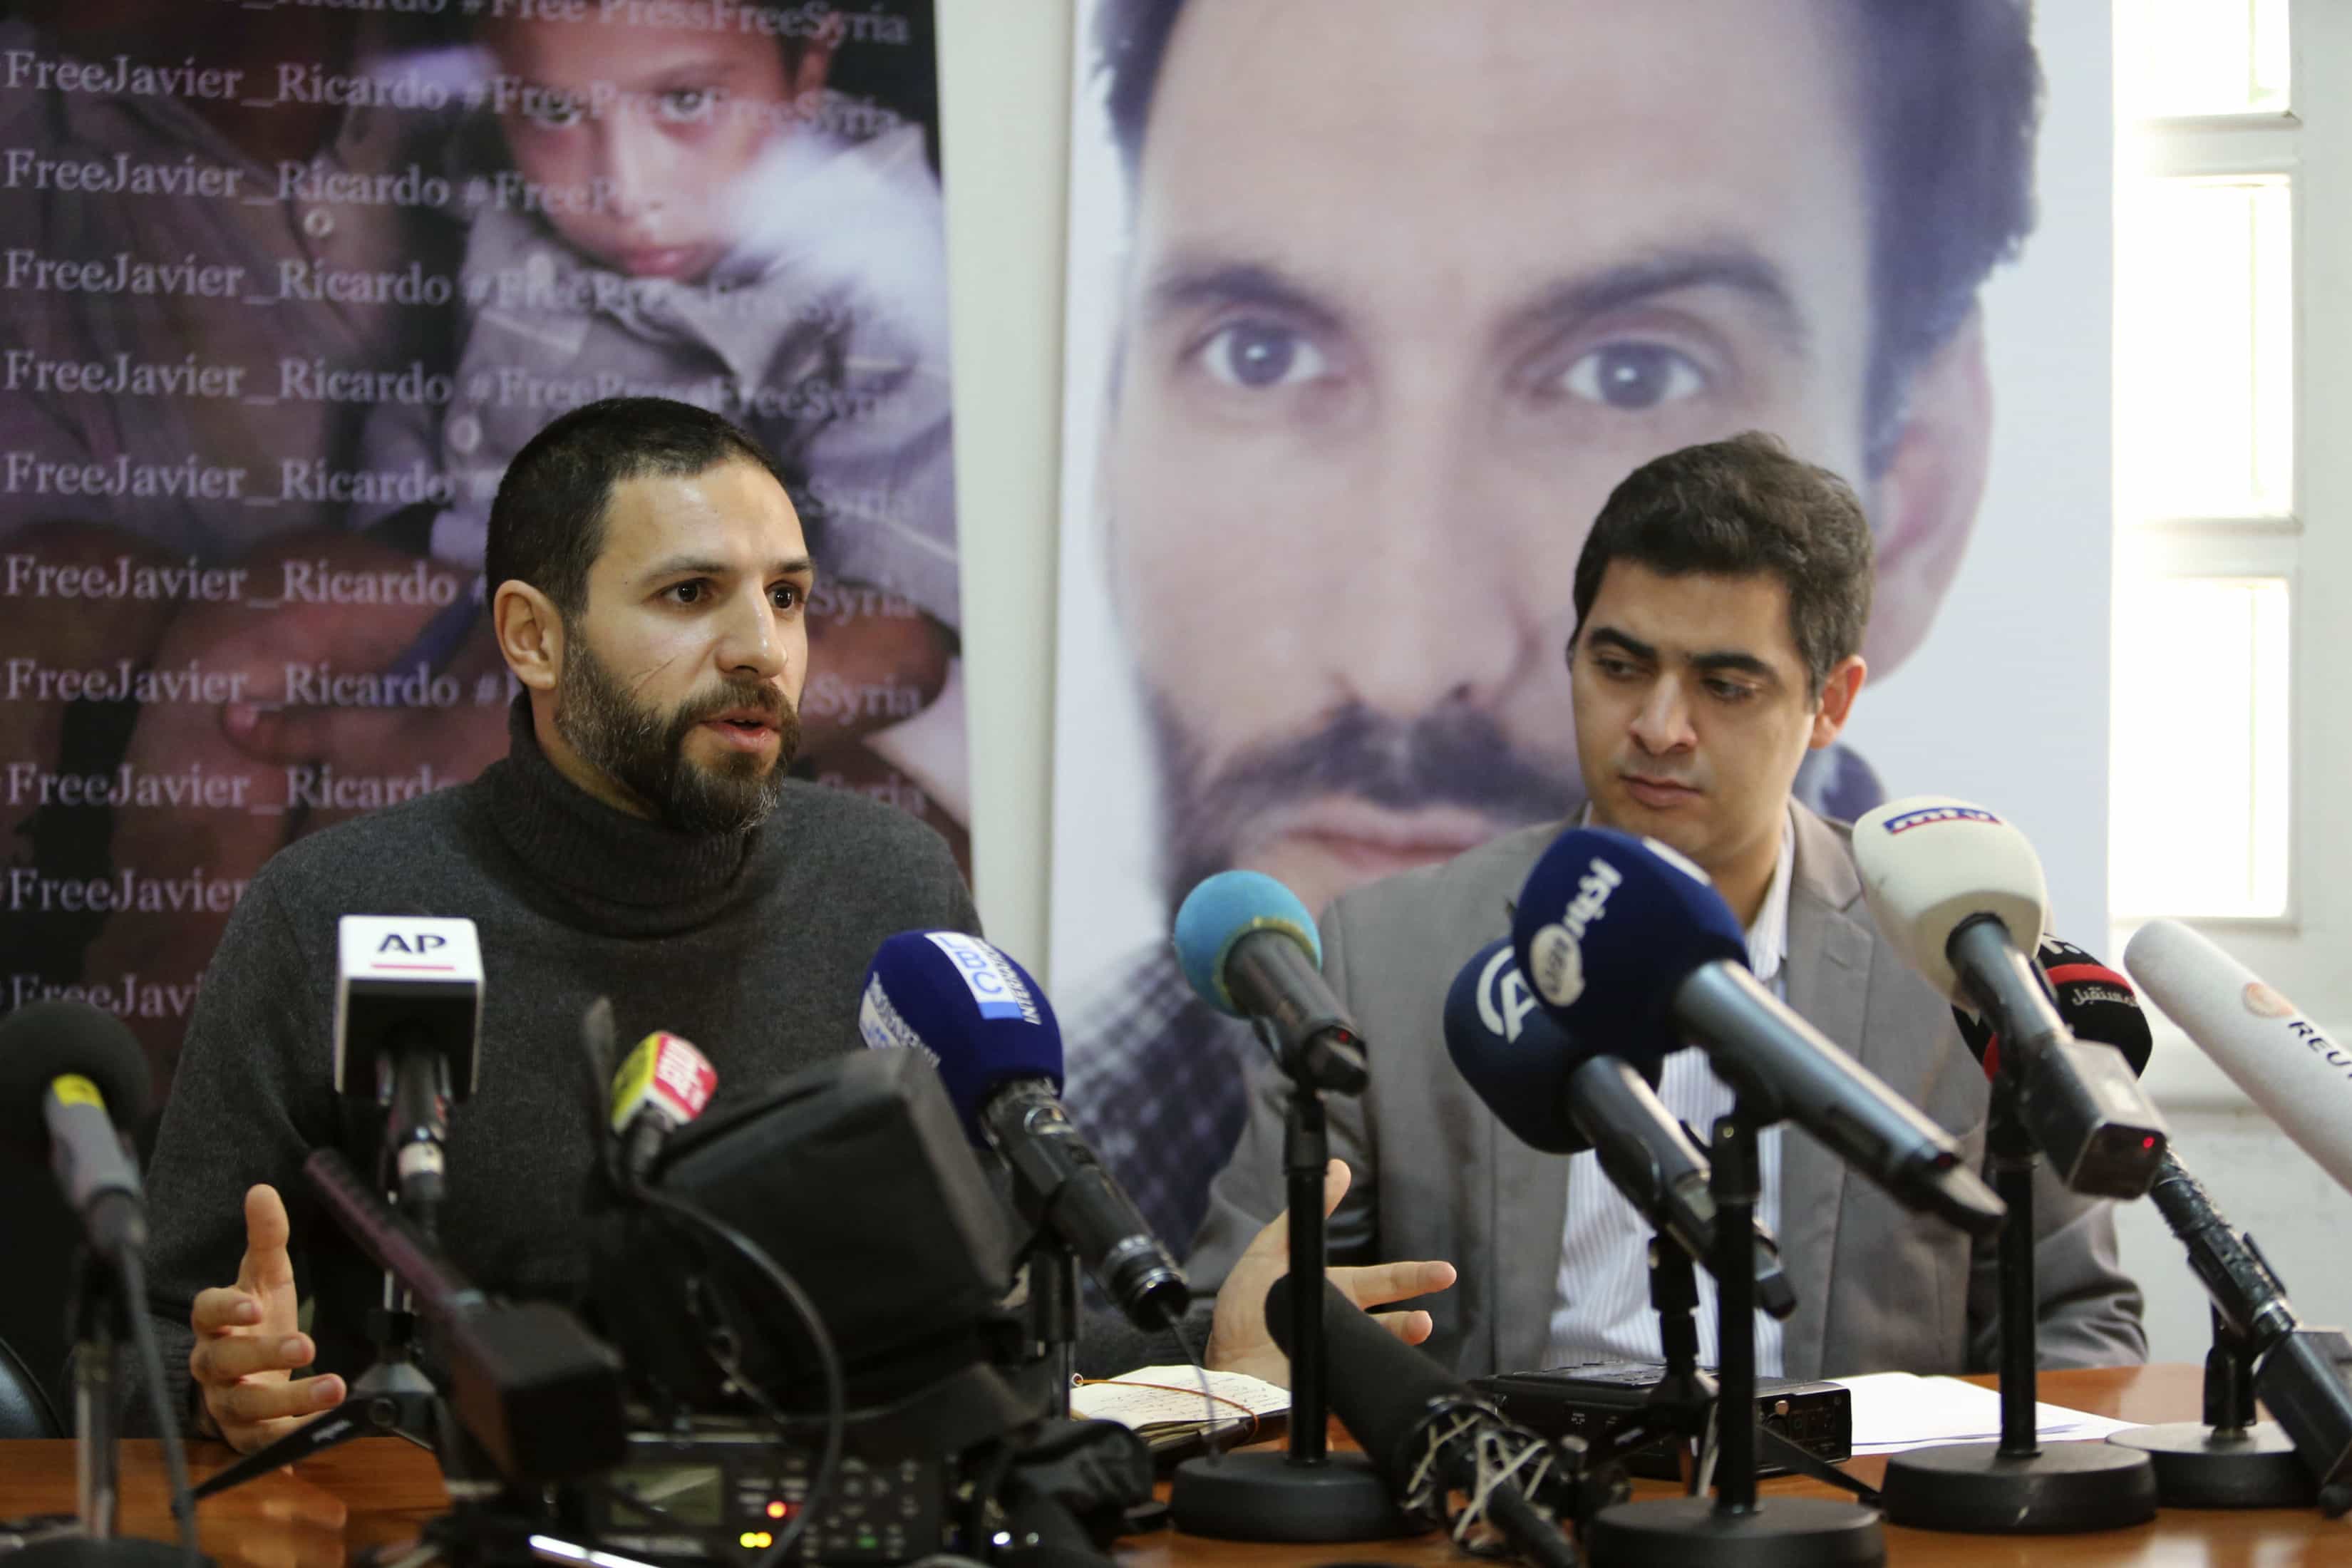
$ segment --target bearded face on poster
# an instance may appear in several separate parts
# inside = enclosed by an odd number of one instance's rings
[[[1239,866],[1276,876],[1313,909],[1374,878],[1444,860],[1509,828],[1567,817],[1584,799],[1566,668],[1573,570],[1591,521],[1617,481],[1659,453],[1759,428],[1855,483],[1872,520],[1878,574],[1865,653],[1874,680],[1899,668],[1927,636],[1969,540],[1986,478],[1991,414],[1978,290],[2029,231],[2040,78],[2024,6],[2011,0],[1918,6],[1897,0],[1486,0],[1462,7],[1336,0],[1098,0],[1087,37],[1129,200],[1113,355],[1094,455],[1094,527],[1157,769],[1159,886],[1170,911],[1203,876]],[[1076,999],[1070,1100],[1165,1235],[1190,1237],[1241,1124],[1244,1034],[1192,1000],[1159,942]],[[1883,793],[1860,756],[1836,746],[1810,756],[1797,793],[1823,814],[1851,819]]]

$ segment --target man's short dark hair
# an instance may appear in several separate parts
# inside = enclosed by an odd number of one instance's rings
[[[1723,441],[1683,448],[1646,462],[1615,488],[1594,522],[1576,565],[1572,596],[1579,637],[1611,563],[1630,561],[1667,577],[1698,574],[1731,577],[1771,574],[1787,587],[1791,633],[1809,677],[1809,694],[1817,696],[1833,667],[1860,650],[1870,610],[1874,580],[1873,542],[1864,510],[1853,489],[1838,475],[1793,456],[1776,437],[1750,431]]]
[[[728,461],[751,461],[784,485],[783,474],[758,441],[721,416],[692,405],[662,397],[606,398],[572,410],[548,424],[519,451],[500,480],[488,520],[484,571],[490,593],[509,579],[522,581],[544,593],[568,621],[585,606],[589,569],[603,549],[606,510],[616,485],[646,476],[692,478]]]
[[[2034,223],[2033,160],[2042,87],[2026,0],[1825,0],[1845,6],[1862,106],[1860,129],[1871,189],[1873,323],[1864,436],[1868,471],[1882,472],[1900,432],[1908,378],[1969,319],[1979,289],[1994,266],[2013,257]],[[1185,0],[1101,0],[1096,39],[1109,124],[1132,184],[1168,42]]]

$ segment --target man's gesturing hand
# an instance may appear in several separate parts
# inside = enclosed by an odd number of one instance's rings
[[[194,1300],[190,1319],[196,1341],[190,1358],[190,1371],[202,1391],[205,1410],[224,1438],[242,1453],[259,1449],[307,1418],[341,1403],[346,1391],[341,1378],[331,1374],[295,1381],[289,1373],[314,1359],[315,1344],[299,1331],[296,1282],[288,1248],[290,1225],[277,1189],[262,1184],[249,1189],[245,1199],[247,1246],[234,1287],[205,1289]]]
[[[1272,1283],[1288,1271],[1288,1215],[1286,1210],[1259,1232],[1234,1264],[1217,1297],[1205,1364],[1213,1369],[1242,1372],[1282,1386],[1289,1386],[1289,1362],[1271,1339],[1264,1316],[1265,1299]],[[1444,1261],[1407,1261],[1360,1267],[1333,1267],[1327,1271],[1330,1282],[1360,1308],[1369,1308],[1446,1289],[1455,1281],[1455,1268]],[[1376,1319],[1406,1343],[1418,1344],[1429,1336],[1434,1324],[1427,1311],[1375,1314]],[[1323,1202],[1327,1216],[1338,1205],[1349,1186],[1350,1173],[1343,1162],[1333,1160],[1327,1165]]]

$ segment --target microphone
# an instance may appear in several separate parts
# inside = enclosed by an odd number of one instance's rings
[[[520,1481],[565,1481],[609,1469],[623,1459],[625,1445],[625,1388],[620,1361],[609,1348],[588,1335],[570,1313],[551,1303],[497,1304],[443,1258],[419,1228],[369,1191],[337,1150],[317,1150],[307,1159],[304,1171],[326,1211],[371,1260],[392,1275],[435,1331],[436,1348],[448,1373],[451,1409],[504,1476]]]
[[[1747,971],[1745,936],[1731,911],[1700,869],[1664,844],[1606,829],[1580,827],[1565,832],[1535,865],[1522,891],[1514,920],[1514,952],[1538,1000],[1573,1037],[1606,1042],[1632,1060],[1678,1049],[1685,1034],[1706,1049],[1715,1070],[1758,1112],[1794,1121],[1907,1207],[1936,1215],[1972,1235],[1998,1231],[2005,1206],[1964,1163],[1951,1137],[1800,1016]]]
[[[470,1095],[475,1085],[483,973],[475,924],[467,919],[345,915],[339,920],[334,1061],[336,1092],[372,1099],[386,1110],[385,1152],[397,1173],[401,1201],[429,1236],[443,1195],[447,1106]]]
[[[2334,1041],[2287,999],[2201,934],[2173,920],[2155,920],[2143,926],[2126,947],[2126,963],[2147,994],[2301,1148],[2347,1190],[2352,1190],[2352,1053]]]
[[[1475,1093],[1520,1141],[1543,1152],[1568,1155],[1592,1149],[1612,1184],[1656,1229],[1664,1232],[1691,1257],[1712,1268],[1716,1217],[1708,1162],[1657,1096],[1643,1070],[1628,1060],[1580,1048],[1538,1005],[1518,970],[1507,939],[1488,944],[1465,965],[1448,991],[1443,1026],[1449,1055]],[[1780,1268],[1776,1240],[1759,1224],[1754,1242],[1758,1306],[1780,1320],[1792,1313],[1797,1297]],[[1659,1068],[1654,1058],[1642,1064],[1653,1077]]]
[[[26,1005],[0,1020],[0,1140],[35,1160],[46,1158],[96,1254],[113,1260],[143,1247],[146,1237],[141,1181],[125,1144],[126,1131],[146,1112],[149,1086],[148,1064],[135,1039],[119,1020],[87,1002],[49,999]]]
[[[611,1078],[609,1128],[616,1140],[618,1169],[630,1186],[642,1184],[669,1134],[697,1119],[707,1106],[719,1080],[716,1069],[693,1045],[674,1034],[656,1030],[641,1040]]]
[[[971,1143],[996,1151],[1049,1229],[1073,1250],[1116,1306],[1139,1328],[1156,1331],[1184,1311],[1192,1291],[1180,1266],[1079,1132],[1058,1099],[1064,1079],[1059,1026],[1039,986],[1013,959],[982,939],[953,931],[926,931],[896,934],[881,943],[869,967],[859,1009],[859,1029],[869,1048],[910,1048],[932,1061]]]
[[[1253,871],[1228,869],[1199,883],[1181,903],[1174,923],[1173,942],[1181,969],[1194,994],[1220,1012],[1269,1026],[1285,1071],[1320,1089],[1350,1095],[1361,1093],[1369,1079],[1362,1058],[1365,1040],[1335,996],[1320,972],[1321,950],[1315,921],[1297,897],[1273,878]]]
[[[2153,1050],[2152,1034],[2131,982],[2084,949],[2045,932],[2034,955],[2062,1023],[2083,1045],[2114,1047],[2136,1078],[2143,1072]],[[1952,1011],[1964,1040],[1990,1079],[2000,1071],[2000,1039],[1988,1022],[1957,1005]]]
[[[2256,1357],[2255,1387],[2321,1487],[2324,1506],[2336,1515],[2352,1504],[2352,1381],[2346,1376],[2352,1347],[2337,1331],[2303,1328],[2280,1280],[2251,1235],[2229,1224],[2201,1184],[2168,1147],[2148,1194],[2206,1287],[2216,1310]],[[2137,1074],[2152,1054],[2153,1034],[2130,981],[2075,945],[2045,935],[2038,953],[2062,1016],[2081,1040],[2115,1046]],[[1998,1040],[1980,1047],[1982,1027],[1963,1016],[1963,1034],[1987,1062],[1994,1061]],[[2205,939],[2177,927],[2200,944]],[[2224,1415],[2209,1409],[2209,1421]]]
[[[1907,963],[1955,1005],[1983,1014],[2006,1044],[2018,1089],[2019,1119],[2066,1187],[2087,1195],[2132,1199],[2147,1192],[2160,1164],[2168,1132],[2126,1064],[2114,1051],[2079,1042],[2065,1026],[2027,954],[2041,942],[2048,901],[2041,862],[2024,836],[1988,810],[1943,797],[1916,796],[1874,808],[1853,829],[1853,853],[1873,918]]]
[[[1570,1568],[1578,1560],[1557,1522],[1529,1500],[1575,1480],[1563,1452],[1514,1426],[1426,1354],[1396,1338],[1326,1279],[1323,1285],[1322,1329],[1332,1408],[1387,1484],[1400,1509],[1435,1528],[1454,1525],[1456,1535],[1476,1521],[1448,1521],[1447,1494],[1465,1492],[1517,1552],[1538,1563]],[[1276,1279],[1265,1298],[1264,1317],[1279,1349],[1291,1353],[1293,1276]]]

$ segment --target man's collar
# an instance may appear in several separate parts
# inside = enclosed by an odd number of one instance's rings
[[[744,892],[744,870],[754,862],[762,830],[692,836],[628,815],[595,798],[562,774],[537,743],[528,694],[521,694],[509,710],[509,755],[483,774],[496,830],[547,894],[567,904],[583,926],[624,935],[654,935],[697,926]]]
[[[1796,815],[1801,808],[1791,799],[1786,806],[1778,859],[1763,901],[1746,931],[1750,968],[1759,980],[1770,982],[1787,959],[1789,937],[1789,907],[1796,873],[1797,850]],[[1580,809],[1573,825],[1580,826],[1591,826],[1592,811],[1589,800]]]

